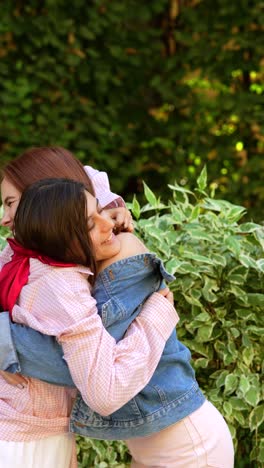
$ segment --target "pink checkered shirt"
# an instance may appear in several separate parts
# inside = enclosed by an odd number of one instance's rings
[[[94,410],[103,415],[111,414],[139,392],[149,381],[157,365],[166,342],[177,322],[178,318],[174,308],[157,292],[148,299],[141,313],[130,327],[124,339],[118,343],[105,331],[96,308],[96,303],[90,293],[90,288],[87,278],[91,273],[89,269],[81,266],[65,268],[55,267],[43,264],[35,259],[30,259],[30,274],[28,283],[22,290],[17,304],[13,310],[13,321],[33,328],[45,334],[55,335],[63,348],[64,355],[75,383],[87,404]],[[28,384],[23,390],[8,384],[0,376],[0,440],[13,441],[27,441],[39,439],[68,431],[69,417],[76,391],[72,389],[51,385],[33,378],[27,378]],[[0,255],[0,270],[12,255],[12,250],[8,245]],[[103,203],[97,191],[97,196],[102,206],[113,201],[112,194],[105,197]],[[100,174],[96,173],[97,181]]]

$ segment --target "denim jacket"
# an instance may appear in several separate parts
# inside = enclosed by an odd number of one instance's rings
[[[190,364],[190,352],[177,338],[175,330],[166,343],[161,359],[148,385],[137,395],[121,408],[109,416],[103,417],[91,410],[84,402],[80,394],[76,398],[70,420],[70,430],[81,435],[99,439],[127,439],[144,436],[157,432],[182,419],[200,407],[205,399],[195,379],[194,372]],[[130,324],[139,313],[144,302],[151,293],[163,287],[163,278],[169,282],[174,278],[167,273],[160,259],[150,252],[118,261],[105,269],[97,277],[93,292],[102,321],[110,334],[118,341],[123,337]],[[53,383],[67,385],[74,385],[68,374],[65,379],[67,365],[62,366],[62,353],[60,347],[52,337],[45,337],[25,327],[12,325],[13,338],[18,349],[18,354],[7,352],[4,363],[0,360],[0,368],[13,371],[20,370],[25,374]],[[9,334],[9,351],[12,346],[12,340]],[[20,359],[21,369],[17,366]],[[26,355],[26,362],[24,367],[24,359]],[[49,368],[52,361],[52,369]]]

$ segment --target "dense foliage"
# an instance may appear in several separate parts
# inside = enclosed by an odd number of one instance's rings
[[[76,0],[70,3],[63,0],[6,0],[1,6],[0,39],[0,120],[0,155],[3,162],[15,156],[30,145],[60,144],[74,151],[82,161],[108,171],[114,190],[125,195],[142,191],[142,177],[157,193],[166,190],[167,183],[173,183],[176,176],[180,185],[192,188],[197,174],[205,162],[214,185],[219,187],[225,198],[249,207],[249,215],[261,221],[264,190],[260,175],[264,168],[263,147],[263,46],[262,33],[264,21],[263,1],[245,0],[238,2],[227,0],[212,0],[153,0],[149,3],[138,0]]]
[[[137,232],[150,249],[163,258],[168,269],[176,275],[176,279],[172,284],[176,306],[181,319],[178,328],[178,336],[192,351],[194,365],[200,385],[208,397],[220,410],[228,422],[236,447],[236,468],[260,467],[264,465],[264,328],[263,308],[264,304],[264,228],[256,223],[240,221],[245,212],[243,207],[232,204],[227,201],[214,198],[214,193],[207,193],[207,177],[205,168],[198,179],[198,186],[193,193],[175,183],[171,188],[172,193],[169,203],[164,204],[145,184],[145,193],[148,204],[141,207],[135,197],[131,207],[137,222]],[[82,468],[94,467],[99,468],[115,467],[124,468],[129,461],[129,455],[123,443],[78,438],[79,463]],[[0,248],[3,247],[5,235],[2,229],[0,233]]]
[[[192,351],[194,365],[200,385],[210,400],[217,406],[228,422],[236,447],[236,467],[261,466],[264,462],[264,320],[263,316],[264,298],[264,227],[251,222],[239,223],[246,210],[225,200],[214,199],[213,193],[209,194],[205,191],[207,183],[206,168],[198,178],[198,187],[193,193],[176,184],[170,187],[172,191],[172,198],[167,206],[163,204],[146,185],[145,192],[149,204],[141,209],[135,198],[132,206],[135,217],[140,217],[137,224],[138,232],[150,249],[156,252],[163,258],[168,269],[177,276],[172,286],[175,302],[181,319],[177,335]],[[155,213],[145,219],[144,213]]]

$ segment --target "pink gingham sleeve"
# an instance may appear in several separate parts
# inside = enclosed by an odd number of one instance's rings
[[[118,343],[106,331],[98,314],[95,300],[90,294],[87,275],[82,275],[73,268],[62,269],[56,268],[46,274],[38,284],[37,290],[34,296],[34,309],[25,311],[17,305],[13,308],[13,316],[15,321],[25,324],[43,333],[56,336],[63,348],[64,357],[68,364],[71,375],[85,402],[95,411],[102,415],[109,415],[122,406],[137,394],[148,382],[152,376],[159,361],[166,342],[178,320],[174,307],[157,292],[148,299],[141,313],[129,328],[124,339]],[[21,296],[23,302],[23,289]]]
[[[92,183],[94,188],[96,197],[97,197],[102,208],[108,207],[109,208],[121,207],[125,207],[125,202],[121,197],[114,193],[110,191],[109,179],[106,172],[103,172],[95,169],[90,166],[83,166]]]

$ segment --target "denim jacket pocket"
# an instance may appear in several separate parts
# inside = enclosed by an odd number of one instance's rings
[[[112,297],[112,298],[102,305],[101,312],[99,312],[99,315],[101,315],[102,321],[105,328],[107,329],[116,322],[118,323],[119,322],[126,318],[126,311],[124,306],[121,301],[120,302],[118,298]]]

